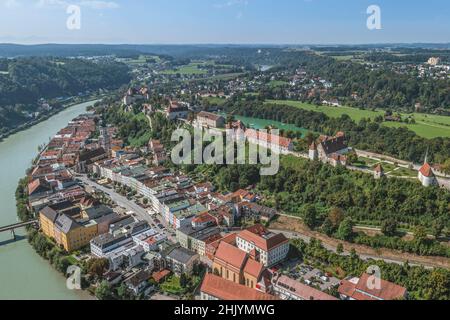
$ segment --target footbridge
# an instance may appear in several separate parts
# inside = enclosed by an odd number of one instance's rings
[[[33,226],[38,227],[39,225],[39,221],[37,220],[32,220],[24,222],[23,222],[0,227],[0,233],[7,232],[11,232],[13,238],[16,239],[15,230],[21,228],[29,226]]]

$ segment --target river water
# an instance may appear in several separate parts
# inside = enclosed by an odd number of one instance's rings
[[[36,254],[24,237],[25,230],[17,230],[18,241],[12,243],[9,231],[0,235],[0,299],[59,299],[70,300],[89,298],[85,292],[67,290],[65,283],[65,278],[52,268],[49,263]],[[13,135],[0,142],[0,226],[12,224],[17,222],[15,202],[15,191],[18,182],[25,174],[26,169],[30,167],[31,161],[37,154],[38,146],[48,142],[50,138],[62,128],[66,126],[69,121],[86,111],[86,108],[96,101],[75,105],[44,121],[26,130]]]

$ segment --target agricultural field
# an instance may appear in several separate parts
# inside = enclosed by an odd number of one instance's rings
[[[202,80],[229,80],[238,77],[243,73],[226,73],[232,70],[228,70],[234,66],[230,65],[218,64],[213,60],[207,60],[205,61],[192,61],[189,65],[181,66],[175,69],[169,69],[162,71],[163,74],[170,75],[176,74],[191,75],[204,75],[208,73],[208,71],[199,67],[204,66],[214,66],[217,73],[218,72],[224,72],[218,75],[207,78],[202,78]],[[193,79],[193,81],[197,79]]]
[[[144,55],[140,55],[138,59],[133,59],[128,61],[127,63],[133,65],[138,65],[147,63],[147,59],[153,59],[157,62],[160,62],[161,60],[158,56]]]
[[[168,75],[180,74],[187,75],[196,75],[205,74],[208,72],[205,70],[200,69],[197,67],[201,64],[197,63],[190,63],[189,65],[181,66],[174,70],[172,69],[165,70],[161,73]]]
[[[342,106],[343,107],[318,106],[306,103],[296,101],[280,100],[268,100],[265,102],[269,103],[282,104],[291,106],[306,110],[324,113],[330,117],[337,118],[345,114],[349,115],[353,119],[356,121],[359,121],[363,118],[374,118],[377,116],[384,115],[384,111],[379,111],[363,110],[355,108]]]
[[[446,116],[433,115],[417,113],[411,114],[402,114],[403,117],[413,116],[417,124],[409,124],[394,122],[384,122],[383,125],[390,127],[406,127],[420,136],[430,139],[438,137],[450,137],[450,117]],[[358,109],[344,106],[339,107],[321,106],[316,106],[311,104],[294,101],[272,100],[267,100],[267,103],[271,103],[288,105],[310,111],[321,112],[331,117],[337,118],[345,114],[349,115],[354,120],[358,122],[363,118],[369,118],[373,119],[377,116],[384,116],[384,111],[380,110],[375,111]]]
[[[282,87],[288,85],[289,83],[285,81],[284,81],[275,80],[271,81],[267,84],[271,87]]]

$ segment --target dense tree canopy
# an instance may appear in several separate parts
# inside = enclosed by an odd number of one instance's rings
[[[128,67],[124,64],[112,62],[91,62],[86,60],[76,59],[48,58],[18,58],[14,59],[0,59],[0,127],[12,127],[25,121],[22,111],[32,112],[36,110],[39,98],[50,99],[61,97],[75,96],[80,93],[93,92],[99,89],[114,89],[129,82],[131,78],[128,72]]]

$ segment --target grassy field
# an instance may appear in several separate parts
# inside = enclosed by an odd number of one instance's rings
[[[153,59],[157,62],[159,62],[161,61],[160,57],[151,55],[140,55],[139,58],[128,61],[128,64],[134,65],[145,64],[147,61],[147,59]]]
[[[198,67],[203,66],[214,66],[224,68],[229,68],[233,66],[229,65],[225,65],[217,64],[212,59],[207,61],[193,61],[188,65],[183,66],[179,67],[174,70],[173,69],[169,69],[162,71],[163,74],[172,75],[177,73],[187,75],[202,75],[207,74],[207,71]],[[230,80],[238,77],[244,73],[224,73],[220,74],[206,78],[202,78],[201,80]],[[199,80],[197,79],[192,79],[191,81]]]
[[[200,65],[204,65],[207,63],[197,62],[191,62],[190,64],[178,67],[175,69],[169,69],[162,71],[163,74],[170,75],[176,74],[191,75],[195,75],[206,74],[207,72],[208,71],[199,68]]]
[[[412,115],[416,121],[416,124],[408,124],[393,122],[384,122],[383,125],[390,127],[405,127],[417,133],[418,135],[429,139],[439,137],[450,137],[450,117],[445,116],[421,114],[422,113],[413,113]],[[283,104],[292,106],[306,110],[324,113],[330,117],[336,118],[346,114],[348,115],[357,122],[364,118],[370,118],[372,119],[379,115],[383,116],[385,111],[377,110],[379,111],[363,110],[344,106],[340,107],[316,106],[311,104],[294,101],[272,100],[268,100],[267,103]],[[405,117],[410,115],[403,114]]]
[[[400,168],[400,169],[393,171],[389,174],[390,176],[403,177],[407,177],[416,178],[418,174],[418,172],[414,170],[406,168]]]
[[[211,105],[214,105],[221,106],[225,104],[227,100],[226,98],[216,97],[206,97],[202,99],[204,99],[208,101]]]
[[[289,84],[289,83],[285,81],[273,80],[274,81],[270,81],[269,84],[270,87],[281,87]]]

